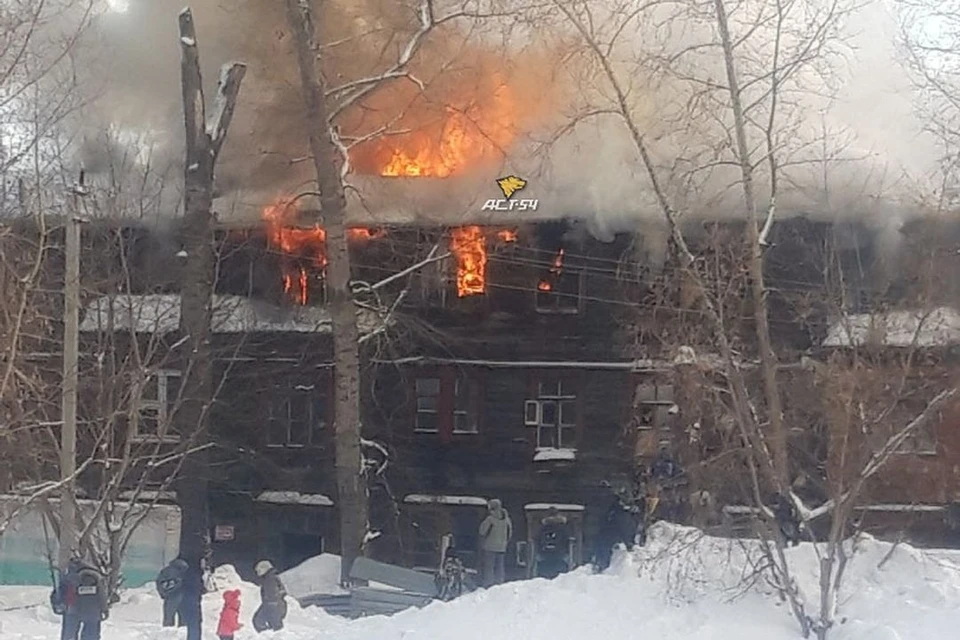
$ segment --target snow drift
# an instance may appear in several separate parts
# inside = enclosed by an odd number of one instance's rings
[[[756,580],[750,559],[756,556],[755,542],[708,537],[693,529],[661,524],[651,529],[648,546],[632,554],[618,553],[612,567],[604,575],[594,575],[585,567],[550,582],[542,579],[513,583],[467,595],[451,603],[434,603],[422,609],[405,611],[392,617],[375,617],[353,621],[333,617],[316,608],[302,609],[291,601],[286,630],[268,636],[276,640],[438,640],[455,637],[459,640],[605,640],[655,637],[659,640],[701,640],[727,638],[742,640],[794,640],[800,634],[788,610],[763,580]],[[840,622],[831,637],[837,640],[925,640],[952,637],[960,622],[960,555],[944,551],[923,552],[906,545],[895,546],[866,537],[858,541],[841,597]],[[58,637],[57,620],[45,602],[46,591],[0,591],[0,635],[6,640],[53,640]],[[160,602],[152,590],[142,589],[126,593],[104,628],[104,640],[171,640],[182,636],[159,627]],[[249,621],[260,600],[256,586],[241,581],[232,567],[220,567],[215,576],[218,588],[241,588],[241,621],[247,625],[237,636],[239,640],[255,638]],[[814,547],[805,544],[789,552],[796,578],[809,599],[816,595],[817,566]],[[222,598],[219,592],[205,596],[205,639],[212,640]],[[322,555],[293,570],[292,576],[329,575],[332,563]]]

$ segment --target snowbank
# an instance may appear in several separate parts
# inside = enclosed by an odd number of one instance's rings
[[[301,609],[291,598],[286,630],[260,636],[274,640],[491,640],[625,640],[654,637],[660,640],[795,640],[799,634],[789,612],[763,582],[750,580],[756,547],[752,542],[708,537],[693,529],[660,525],[651,528],[649,544],[632,554],[616,553],[612,567],[603,575],[594,575],[585,567],[552,581],[530,580],[472,593],[450,603],[436,602],[420,610],[408,610],[390,618],[375,617],[352,621],[333,617],[316,608]],[[832,640],[924,640],[953,637],[960,624],[960,555],[950,551],[922,552],[906,545],[896,547],[865,537],[858,544],[840,600],[842,622],[831,636]],[[127,591],[104,628],[104,640],[172,640],[183,636],[159,627],[160,601],[150,589]],[[5,640],[56,640],[58,622],[46,602],[0,613],[0,636]],[[220,567],[214,576],[219,588],[236,587],[242,591],[241,621],[248,626],[237,635],[238,640],[253,640],[250,619],[260,600],[256,586],[242,582],[231,567]],[[289,586],[322,587],[321,576],[334,576],[335,556],[319,556],[283,575]],[[817,557],[809,544],[788,551],[799,583],[811,599],[815,594]],[[217,592],[204,598],[205,640],[215,640],[213,633],[222,598]],[[31,602],[25,594],[6,598],[0,589],[0,602]]]

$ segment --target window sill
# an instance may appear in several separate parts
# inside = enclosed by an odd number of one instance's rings
[[[415,429],[414,432],[415,434],[426,435],[438,435],[440,431],[435,431],[425,430]]]
[[[479,435],[479,431],[454,431],[451,433],[455,436],[475,436]]]

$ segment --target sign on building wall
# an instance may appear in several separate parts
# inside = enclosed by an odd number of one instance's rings
[[[216,525],[214,532],[214,542],[222,542],[233,541],[235,534],[233,525]]]

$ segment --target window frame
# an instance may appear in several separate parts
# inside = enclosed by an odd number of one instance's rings
[[[264,436],[266,447],[270,449],[304,449],[317,446],[320,442],[323,434],[330,426],[331,393],[317,393],[319,382],[308,385],[292,383],[288,386],[274,386],[270,392],[270,399],[266,404],[266,410]],[[308,428],[306,432],[306,442],[293,442],[293,427],[295,423],[293,410],[295,401],[303,398],[306,402]],[[283,423],[285,435],[284,442],[276,442],[273,438],[275,431],[272,425],[275,419]],[[274,411],[278,406],[286,408],[286,415],[275,418]]]
[[[581,385],[578,379],[559,373],[539,373],[533,376],[529,397],[524,401],[524,427],[535,429],[534,442],[537,449],[545,448],[563,450],[577,450],[579,443],[581,416],[580,408],[581,394]],[[552,421],[546,422],[545,411],[546,407],[555,407]],[[553,445],[543,444],[547,439],[543,435],[553,429]],[[572,421],[564,422],[564,405],[573,414]],[[546,389],[544,381],[550,381]]]
[[[158,369],[148,373],[144,380],[144,385],[140,391],[140,396],[137,400],[137,409],[138,419],[136,429],[132,437],[135,442],[164,442],[175,443],[180,441],[180,435],[170,431],[174,411],[170,411],[170,405],[176,402],[180,396],[179,392],[171,399],[169,391],[169,379],[179,379],[183,385],[181,371],[174,369]],[[146,413],[154,414],[157,426],[156,432],[146,433],[142,431],[143,419]],[[150,384],[156,384],[156,399],[145,399],[145,392]]]
[[[455,437],[475,437],[481,434],[481,421],[483,397],[482,379],[479,372],[456,367],[447,366],[434,369],[423,369],[416,371],[411,381],[412,393],[412,430],[415,434],[427,436],[439,436],[441,440],[448,441]],[[423,380],[439,380],[439,392],[436,396],[436,411],[420,410],[420,401],[424,396],[418,390],[418,383]],[[435,413],[438,427],[434,430],[420,428],[418,424],[418,416],[422,413]],[[459,428],[458,425],[463,423],[458,419],[464,415],[468,428]],[[466,385],[465,397],[461,396],[459,390],[461,383]]]
[[[534,308],[537,313],[547,315],[575,315],[583,313],[585,291],[585,271],[565,266],[560,275],[556,277],[551,289],[547,291],[543,291],[538,288],[534,289]],[[557,282],[565,278],[576,278],[576,294],[575,304],[568,306],[562,306],[559,302],[571,297],[570,293],[558,290]],[[542,300],[550,300],[551,304],[542,304]]]
[[[636,426],[638,430],[672,432],[672,427],[669,410],[676,405],[675,398],[676,387],[671,383],[662,383],[657,380],[644,379],[637,382],[634,388],[634,409],[637,415]],[[651,419],[649,423],[645,423],[640,420],[640,411],[650,410]],[[652,388],[652,398],[639,398],[642,388]]]
[[[422,434],[440,434],[440,427],[441,405],[443,393],[443,379],[438,375],[433,375],[429,376],[419,376],[414,379],[414,415],[414,432]],[[436,381],[437,392],[426,395],[420,394],[420,385],[421,381]],[[420,418],[421,414],[425,414],[432,415],[435,425],[433,428],[420,428]],[[435,398],[436,403],[433,409],[421,409],[420,402],[421,398]]]

